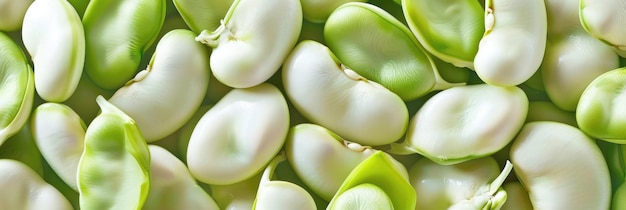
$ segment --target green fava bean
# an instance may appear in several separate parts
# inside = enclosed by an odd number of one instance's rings
[[[34,78],[32,70],[23,52],[16,43],[12,40],[4,33],[0,32],[0,123],[0,144],[19,131],[29,118],[34,98]]]
[[[329,17],[324,27],[324,37],[329,48],[342,63],[363,77],[378,83],[395,93],[406,101],[412,100],[424,95],[434,89],[437,82],[442,82],[434,62],[415,39],[409,29],[387,12],[378,7],[371,4],[356,2],[350,2],[338,7]]]
[[[78,191],[76,176],[79,161],[84,149],[84,142],[86,126],[80,117],[69,107],[63,104],[57,103],[45,103],[38,106],[33,112],[31,118],[31,131],[39,150],[44,158],[57,175],[69,186],[74,190]]]
[[[626,143],[626,117],[623,107],[626,106],[626,102],[625,98],[626,94],[624,90],[626,87],[626,68],[619,68],[604,73],[593,80],[587,87],[582,94],[576,110],[576,120],[581,130],[592,137],[615,143]]]
[[[86,44],[85,71],[95,84],[102,88],[112,90],[119,88],[134,76],[144,53],[156,39],[164,21],[166,9],[165,0],[91,0],[85,12],[83,19]]]
[[[48,0],[44,1],[35,1],[29,8],[25,15],[22,30],[23,42],[33,61],[34,67],[34,76],[35,88],[39,96],[46,101],[55,102],[62,102],[68,99],[75,91],[77,87],[83,71],[85,55],[85,41],[83,25],[79,16],[70,3],[65,0]]]
[[[142,209],[149,192],[150,180],[150,154],[147,145],[134,120],[99,95],[96,99],[102,111],[90,124],[86,130],[84,151],[79,162],[77,175],[81,209]]]
[[[302,8],[299,0],[271,0],[267,1],[249,0],[235,0],[218,28],[212,31],[210,29],[204,30],[197,36],[196,40],[213,48],[210,58],[210,66],[213,74],[217,80],[228,86],[236,88],[249,88],[260,84],[266,81],[277,72],[283,62],[295,45],[299,36],[302,25]]]
[[[408,177],[408,173],[403,165],[398,165],[396,161],[390,156],[381,151],[377,151],[358,165],[349,175],[345,180],[329,204],[326,210],[357,209],[361,209],[373,207],[380,207],[380,209],[391,209],[404,210],[415,209],[417,197],[415,191],[409,182]]]
[[[409,27],[415,36],[426,50],[446,62],[452,63],[456,66],[473,68],[473,61],[478,49],[478,45],[482,37],[485,30],[484,23],[484,10],[478,1],[474,0],[443,0],[433,1],[411,0],[403,0],[402,7]]]

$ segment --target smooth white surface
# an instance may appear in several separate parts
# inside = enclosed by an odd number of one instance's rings
[[[286,101],[279,89],[269,83],[265,83],[255,87],[244,89],[234,89],[226,95],[201,118],[192,132],[187,151],[187,161],[190,172],[197,180],[210,184],[223,185],[232,184],[249,178],[261,171],[278,152],[284,144],[289,126],[289,112]]]
[[[394,142],[404,135],[408,121],[408,109],[400,97],[379,84],[365,78],[355,79],[353,70],[345,69],[337,62],[333,60],[333,56],[327,47],[314,41],[303,41],[292,52],[283,65],[282,73],[284,89],[296,109],[312,122],[325,127],[347,140],[367,146],[382,145]]]
[[[25,14],[22,30],[22,36],[25,47],[33,61],[35,89],[41,98],[47,101],[56,102],[62,102],[66,100],[73,94],[77,87],[83,70],[85,55],[85,37],[82,22],[79,16],[71,4],[65,0],[37,0],[32,3]]]

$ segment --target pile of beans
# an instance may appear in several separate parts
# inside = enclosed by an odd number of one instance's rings
[[[370,0],[0,0],[0,209],[330,209],[334,210],[353,209],[492,209],[626,209],[626,47],[626,4],[621,0]]]

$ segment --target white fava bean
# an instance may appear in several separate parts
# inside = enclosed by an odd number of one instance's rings
[[[0,159],[0,209],[12,209],[35,210],[44,209],[67,210],[73,209],[67,199],[55,188],[51,185],[45,182],[40,176],[27,166],[20,162],[15,160],[5,159]]]
[[[492,157],[485,157],[451,165],[440,165],[428,159],[420,159],[409,169],[409,180],[416,191],[418,197],[416,209],[428,209],[432,210],[441,209],[497,209],[502,206],[507,197],[506,193],[500,187],[502,183],[511,171],[511,164],[501,173],[497,162]]]
[[[187,122],[200,106],[207,90],[210,74],[209,70],[208,51],[203,45],[195,41],[195,34],[191,31],[183,29],[177,29],[169,32],[159,41],[155,52],[147,69],[140,72],[123,87],[118,90],[110,99],[111,103],[115,105],[135,120],[147,142],[153,142],[173,133]],[[185,102],[183,103],[171,103],[173,102]]]
[[[334,132],[343,138],[364,145],[372,146],[388,144],[397,140],[403,135],[406,129],[408,120],[408,109],[400,97],[379,84],[362,77],[352,70],[348,69],[337,61],[332,53],[326,46],[314,41],[303,41],[294,49],[283,65],[282,78],[285,91],[296,109],[312,122],[320,125]]]
[[[191,135],[187,152],[187,159],[189,170],[195,178],[205,183],[220,185],[232,184],[249,178],[261,171],[279,151],[283,145],[289,128],[289,112],[286,101],[279,89],[269,83],[265,83],[255,87],[243,89],[234,89],[221,99],[218,103],[205,113],[196,125]]]
[[[599,41],[588,34],[581,29],[561,38],[554,38],[552,43],[547,46],[545,55],[541,69],[542,76],[546,92],[552,102],[560,108],[567,111],[575,111],[579,100],[586,87],[597,77],[603,73],[618,68],[619,64],[618,55],[608,46]]]
[[[543,59],[546,45],[547,21],[545,3],[543,0],[530,0],[526,1],[512,0],[486,0],[485,27],[485,33],[479,44],[478,51],[474,59],[474,68],[479,77],[488,84],[503,86],[514,86],[522,83],[530,78],[538,69]]]
[[[585,30],[598,39],[623,52],[626,51],[626,28],[624,27],[626,24],[626,18],[623,14],[626,9],[626,3],[622,0],[580,0],[580,20]]]
[[[41,98],[47,101],[54,102],[62,102],[66,100],[73,94],[77,87],[83,71],[85,56],[85,37],[82,22],[79,16],[72,5],[66,0],[46,0],[44,1],[36,1],[31,4],[25,15],[22,30],[22,34],[24,45],[32,58],[34,66],[34,75],[35,89]]]
[[[291,128],[290,133],[285,144],[285,151],[287,158],[293,169],[300,179],[312,190],[319,196],[328,201],[332,198],[351,171],[361,162],[372,154],[374,150],[368,147],[364,147],[354,143],[347,142],[332,132],[323,127],[313,124],[300,124]]]
[[[510,157],[516,174],[527,190],[533,207],[537,209],[609,209],[611,194],[611,186],[608,168],[600,150],[593,140],[576,128],[562,123],[542,121],[529,123],[524,126],[513,143],[510,152]]]
[[[271,180],[278,164],[286,159],[282,154],[276,157],[269,163],[264,172],[261,179],[258,190],[253,209],[256,210],[282,210],[280,209],[289,210],[295,209],[308,210],[315,210],[317,208],[312,196],[305,190],[301,187],[293,183],[285,181],[275,180]]]
[[[31,132],[39,150],[44,158],[57,175],[69,186],[74,190],[78,192],[76,175],[78,168],[78,164],[83,152],[86,125],[76,113],[69,107],[63,104],[53,103],[44,103],[36,108],[33,112],[31,118]]]
[[[210,56],[210,66],[215,77],[224,84],[236,88],[245,88],[255,86],[266,81],[275,73],[294,46],[298,38],[302,24],[302,12],[300,0],[268,0],[264,1],[252,0],[235,0],[223,20],[222,25],[212,32],[205,30],[195,39],[214,48]]]
[[[23,22],[24,16],[28,8],[33,2],[35,0],[2,0],[0,3],[0,31],[13,31],[17,30],[21,27]]]
[[[156,210],[161,209],[166,210],[170,209],[191,210],[195,209],[210,210],[219,210],[219,208],[211,196],[206,193],[195,181],[184,164],[175,156],[163,148],[155,145],[149,145],[151,160],[150,166],[151,182],[150,191],[143,209],[150,210]]]
[[[406,149],[423,155],[440,164],[453,164],[480,157],[491,155],[504,147],[512,140],[522,127],[528,111],[528,99],[525,93],[517,87],[501,87],[484,84],[455,87],[440,92],[428,100],[413,117],[404,141],[399,145],[398,149]]]

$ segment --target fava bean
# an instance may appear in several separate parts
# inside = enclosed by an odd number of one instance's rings
[[[513,86],[518,85],[529,79],[537,70],[540,65],[545,52],[547,28],[547,21],[545,3],[541,0],[524,1],[510,0],[486,0],[485,11],[485,32],[479,43],[478,51],[474,59],[474,68],[478,76],[486,83],[501,86]]]
[[[284,155],[278,154],[268,165],[263,173],[253,207],[254,210],[278,210],[283,209],[287,210],[294,209],[313,210],[317,209],[316,205],[311,195],[301,187],[293,183],[285,181],[279,181],[271,180],[275,169],[279,163],[285,160]]]
[[[312,124],[300,124],[291,128],[285,144],[285,151],[287,159],[292,166],[295,172],[302,181],[325,200],[330,200],[346,178],[357,165],[377,150],[344,140],[331,131],[318,125]]]
[[[0,31],[0,145],[10,137],[16,133],[25,125],[28,118],[29,118],[34,98],[34,91],[33,72],[22,50],[4,33]]]
[[[32,58],[34,66],[34,77],[35,89],[40,97],[46,101],[55,102],[61,102],[67,100],[74,92],[78,84],[83,71],[85,56],[85,38],[83,26],[80,18],[70,3],[65,0],[46,0],[44,1],[36,1],[31,4],[25,15],[22,28],[23,40],[26,49]]]
[[[626,10],[626,4],[620,0],[581,0],[579,10],[581,24],[587,32],[598,39],[615,48],[622,55],[626,55],[626,38],[623,36],[626,31],[623,26],[626,24],[626,17],[622,15],[611,15],[614,14],[620,14]]]
[[[43,157],[59,177],[69,186],[74,190],[78,191],[76,176],[78,169],[78,164],[84,150],[84,142],[86,125],[82,120],[72,109],[65,105],[57,103],[45,103],[38,106],[33,112],[31,118],[31,130],[34,139]]]
[[[514,141],[510,151],[511,162],[514,166],[515,173],[528,192],[533,208],[538,209],[609,209],[611,196],[611,187],[609,173],[606,163],[597,145],[587,136],[582,132],[574,127],[562,123],[543,121],[529,123],[524,126]]]
[[[118,89],[109,101],[134,119],[141,131],[146,141],[153,142],[173,133],[188,121],[201,104],[202,100],[206,93],[210,77],[208,55],[207,49],[201,44],[195,41],[193,32],[183,29],[177,29],[169,32],[158,42],[155,53],[146,69],[141,71],[131,80],[127,82],[125,86]],[[173,101],[186,101],[182,104],[170,103]]]
[[[401,144],[393,144],[391,152],[406,153],[418,153],[440,164],[448,165],[490,155],[500,150],[512,140],[522,127],[528,111],[528,99],[524,92],[516,87],[501,87],[484,84],[455,87],[442,91],[430,98],[418,111],[413,117],[405,138]]]
[[[134,120],[106,100],[101,95],[96,99],[102,111],[89,125],[85,133],[84,150],[78,164],[77,181],[81,209],[142,209],[149,192],[150,184],[150,154],[146,143]]]
[[[415,36],[426,50],[442,60],[453,64],[456,66],[474,68],[473,62],[478,50],[478,45],[485,31],[484,16],[484,10],[477,0],[443,0],[435,1],[413,0],[404,0],[402,3],[402,8],[409,27]]]
[[[117,89],[122,86],[135,75],[143,54],[156,39],[165,19],[165,0],[91,0],[82,19],[85,35],[86,45],[85,58],[85,71],[93,82],[100,87],[109,90]]]
[[[396,141],[404,134],[408,120],[408,111],[402,99],[397,95],[375,82],[363,77],[354,71],[341,64],[327,47],[315,41],[302,41],[292,52],[283,65],[282,78],[286,94],[299,112],[312,122],[334,131],[340,136],[350,141],[369,146],[382,145]]]
[[[299,0],[272,0],[268,1],[246,0],[235,0],[218,28],[213,31],[203,30],[196,40],[214,49],[210,57],[210,66],[215,77],[224,84],[236,88],[246,88],[258,85],[269,79],[278,69],[296,43],[302,24],[302,10]]]
[[[418,160],[409,170],[409,179],[419,198],[415,209],[500,209],[507,199],[507,192],[500,187],[512,169],[512,165],[508,163],[505,169],[499,174],[500,168],[494,159],[490,157],[484,157],[463,162],[458,164],[450,165],[441,165],[425,158]]]
[[[626,102],[624,96],[626,94],[623,90],[626,86],[626,68],[619,68],[604,73],[593,80],[582,94],[576,110],[576,120],[581,130],[592,137],[615,143],[626,143],[626,130],[622,128],[626,125],[626,116],[622,108]]]
[[[194,128],[189,141],[187,153],[187,162],[190,172],[195,178],[205,183],[219,185],[233,184],[249,178],[258,173],[269,163],[282,147],[289,128],[289,119],[287,103],[281,92],[274,86],[270,84],[263,84],[252,88],[242,89],[234,89],[225,96],[202,116]]]
[[[352,2],[344,4],[333,11],[324,26],[324,37],[329,48],[341,63],[360,75],[383,86],[396,94],[406,101],[412,100],[424,95],[439,86],[448,85],[439,75],[434,62],[412,35],[409,29],[391,15],[378,7],[365,3]]]
[[[393,158],[381,151],[377,151],[358,165],[349,175],[338,190],[330,202],[327,208],[329,210],[356,209],[367,208],[371,207],[381,209],[415,209],[416,199],[415,191],[411,186],[408,180],[408,175],[406,169],[401,165],[397,164]]]

